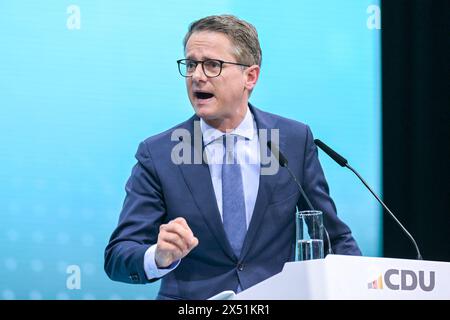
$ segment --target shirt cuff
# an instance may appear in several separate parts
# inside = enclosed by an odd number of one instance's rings
[[[158,268],[156,264],[155,258],[156,244],[154,244],[147,249],[144,255],[144,270],[148,280],[150,280],[156,278],[160,278],[162,277],[176,268],[179,264],[181,260],[178,260],[174,262],[169,266],[165,268]]]

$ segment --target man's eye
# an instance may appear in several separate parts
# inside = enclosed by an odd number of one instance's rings
[[[197,64],[194,62],[190,61],[189,60],[186,64],[187,69],[195,69],[195,68]]]
[[[205,62],[206,66],[209,68],[219,68],[220,66],[220,62],[212,60],[210,61]]]

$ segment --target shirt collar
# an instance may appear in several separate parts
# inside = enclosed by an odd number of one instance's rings
[[[255,125],[254,121],[253,116],[249,108],[247,106],[246,114],[244,118],[238,126],[232,131],[229,133],[232,134],[237,135],[249,140],[253,139],[255,131]],[[205,146],[223,136],[225,133],[209,125],[202,119],[200,119],[200,126],[203,138],[203,141]]]

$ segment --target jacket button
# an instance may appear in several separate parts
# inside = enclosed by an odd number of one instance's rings
[[[244,269],[244,265],[243,264],[239,264],[237,267],[239,271],[243,271]]]

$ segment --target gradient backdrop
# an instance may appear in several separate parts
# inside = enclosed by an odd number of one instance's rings
[[[253,23],[259,32],[263,55],[262,75],[250,101],[259,108],[308,123],[316,136],[343,154],[379,193],[381,184],[380,30],[367,28],[371,14],[368,6],[379,2],[362,0],[322,1],[129,1],[6,1],[0,1],[0,246],[0,299],[154,299],[160,283],[145,285],[131,285],[112,282],[103,271],[103,251],[117,222],[124,196],[124,186],[135,160],[134,154],[140,141],[187,119],[193,112],[186,95],[184,80],[179,76],[175,61],[183,57],[182,40],[190,22],[207,15],[226,13],[234,14]],[[341,168],[321,152],[320,156],[340,217],[349,224],[365,255],[381,257],[381,209],[353,174]],[[81,289],[70,290],[66,285],[71,264],[80,268]]]

